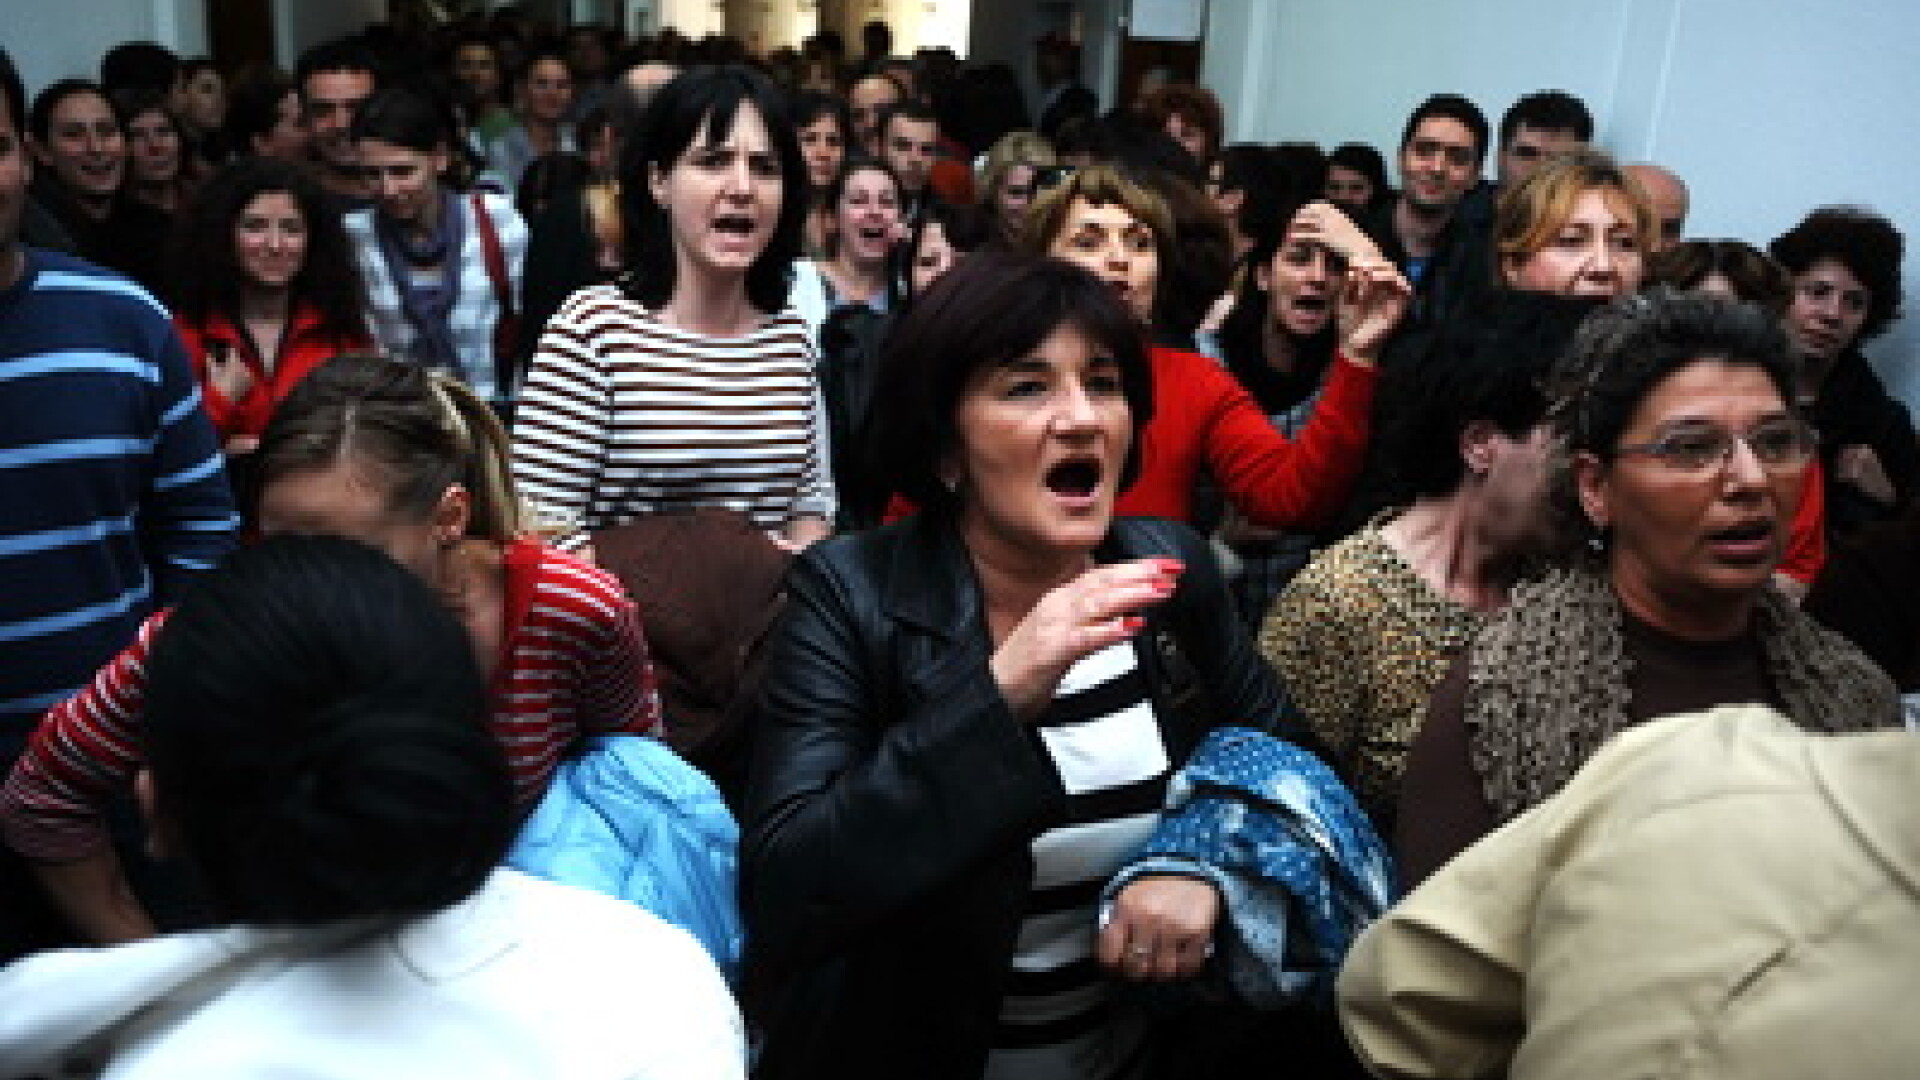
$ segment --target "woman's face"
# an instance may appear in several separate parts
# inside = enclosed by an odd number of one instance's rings
[[[215,131],[224,123],[226,110],[225,83],[219,72],[208,68],[202,68],[180,86],[176,95],[175,108],[184,122],[197,132]]]
[[[898,191],[890,175],[870,169],[863,169],[847,176],[836,210],[836,227],[841,252],[853,262],[870,264],[887,258],[902,226]]]
[[[1065,324],[1025,355],[976,372],[966,385],[956,415],[958,446],[944,467],[960,495],[962,532],[973,552],[1014,558],[1054,560],[1088,553],[1102,540],[1109,526],[1132,430],[1118,363],[1095,348],[1078,328]]]
[[[766,248],[777,225],[784,197],[781,163],[758,109],[744,101],[737,110],[731,130],[724,139],[709,141],[710,131],[704,127],[663,173],[656,165],[648,178],[654,199],[666,210],[679,269],[744,275]]]
[[[1158,275],[1158,254],[1156,238],[1151,227],[1118,204],[1096,205],[1077,195],[1065,213],[1060,231],[1049,244],[1049,253],[1088,269],[1115,288],[1128,307],[1143,324],[1151,321]]]
[[[1634,449],[1663,444],[1678,446],[1720,433],[1742,436],[1795,423],[1772,380],[1757,366],[1702,359],[1676,371],[1654,385],[1635,410],[1610,463],[1586,453],[1575,455],[1574,476],[1581,505],[1592,523],[1611,532],[1609,559],[1615,589],[1634,613],[1664,627],[1684,622],[1688,612],[1725,612],[1728,604],[1749,603],[1768,580],[1782,556],[1805,476],[1805,465],[1765,468],[1746,442],[1736,440],[1729,456],[1697,471]]]
[[[470,43],[458,48],[454,56],[453,71],[455,79],[465,90],[471,100],[492,102],[500,95],[501,75],[497,57],[492,49],[482,44]]]
[[[235,221],[233,241],[236,265],[249,284],[258,289],[278,290],[287,288],[304,266],[308,237],[306,220],[293,196],[287,192],[263,192],[249,200]]]
[[[942,276],[954,267],[962,256],[947,240],[943,226],[936,221],[928,221],[921,230],[909,268],[909,276],[912,295],[921,296]]]
[[[393,507],[389,488],[365,464],[350,455],[326,467],[291,472],[266,481],[259,499],[259,524],[262,535],[323,535],[349,538],[376,548],[429,582],[436,580],[441,550],[464,534],[468,509],[464,490],[455,485],[429,515],[411,515]]]
[[[1859,338],[1871,306],[1871,292],[1846,264],[1832,257],[1817,259],[1794,278],[1794,288],[1785,324],[1797,348],[1811,368],[1824,373]]]
[[[450,164],[446,150],[423,151],[401,146],[376,138],[363,138],[357,142],[360,164],[380,212],[389,219],[404,225],[425,225],[431,222],[440,197],[440,176]]]
[[[809,184],[816,191],[824,190],[830,186],[845,157],[845,146],[843,132],[836,118],[830,114],[823,114],[798,131],[802,154],[808,173]]]
[[[1508,284],[1515,289],[1545,293],[1612,298],[1638,290],[1643,274],[1643,254],[1624,195],[1610,189],[1590,189],[1579,195],[1568,217],[1540,250],[1508,257],[1506,272]]]
[[[100,202],[110,199],[120,188],[126,167],[126,148],[122,130],[106,99],[95,92],[80,92],[66,95],[51,111],[46,142],[37,146],[39,163],[52,171],[62,185],[82,199]]]
[[[1364,210],[1377,194],[1372,183],[1364,173],[1334,163],[1328,167],[1325,191],[1326,199],[1349,212]]]
[[[1258,283],[1267,295],[1269,317],[1274,327],[1295,338],[1310,337],[1323,331],[1332,321],[1335,292],[1345,269],[1324,245],[1299,237],[1291,224],[1286,238],[1266,266],[1260,268]]]
[[[133,117],[127,128],[129,161],[133,179],[139,184],[156,187],[172,184],[178,178],[181,162],[181,143],[179,134],[168,116],[156,109],[150,109]]]
[[[563,62],[553,57],[544,57],[534,63],[526,72],[523,89],[526,111],[529,119],[545,124],[560,123],[571,103],[573,95],[573,82],[569,70]]]
[[[1036,168],[1028,164],[1014,164],[1006,169],[995,195],[995,211],[1003,227],[1012,238],[1018,236],[1035,193]]]

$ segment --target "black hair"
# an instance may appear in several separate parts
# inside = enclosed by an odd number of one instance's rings
[[[498,80],[492,96],[484,101],[470,102],[464,99],[468,92],[464,86],[460,89],[464,105],[500,105],[506,102],[511,81],[511,73],[506,70],[505,62],[496,35],[484,28],[470,27],[459,32],[447,44],[445,52],[445,65],[449,79],[453,80],[459,54],[463,49],[471,47],[484,48],[492,57]]]
[[[1790,275],[1777,261],[1744,241],[1732,239],[1698,239],[1682,241],[1649,256],[1646,261],[1643,287],[1664,284],[1680,290],[1698,289],[1711,275],[1719,274],[1740,300],[1758,306],[1779,318],[1786,317],[1792,299],[1793,283]]]
[[[873,400],[888,404],[871,412],[862,471],[885,490],[901,493],[929,513],[957,513],[960,500],[940,480],[941,461],[959,445],[955,415],[969,381],[977,372],[1027,355],[1063,325],[1080,329],[1093,348],[1116,360],[1134,432],[1120,479],[1123,488],[1137,476],[1143,432],[1152,412],[1151,375],[1145,340],[1137,320],[1111,287],[1080,267],[1047,256],[985,249],[962,261],[914,303],[888,337],[875,376]]]
[[[453,120],[444,109],[430,97],[409,89],[391,88],[377,91],[366,100],[355,113],[350,129],[352,140],[375,139],[413,151],[426,153],[454,149]]]
[[[254,140],[272,132],[279,122],[279,105],[288,93],[299,93],[291,78],[273,70],[265,69],[243,76],[230,88],[225,128],[229,143],[234,153],[246,155],[254,154]]]
[[[216,315],[241,325],[243,284],[234,249],[234,229],[248,204],[262,194],[284,193],[290,196],[306,222],[305,262],[289,285],[291,305],[316,311],[322,331],[341,337],[366,337],[361,280],[352,247],[337,212],[306,169],[293,163],[265,157],[243,157],[220,169],[205,185],[180,220],[173,238],[173,267],[167,298],[177,314],[199,324]]]
[[[593,168],[582,154],[566,151],[557,151],[538,156],[526,165],[515,194],[515,208],[524,220],[533,220],[557,198],[567,193],[583,190],[593,179]]]
[[[28,129],[36,140],[44,142],[50,138],[52,115],[60,104],[69,98],[90,94],[100,97],[114,115],[115,123],[124,128],[108,94],[100,84],[82,79],[62,79],[44,88],[33,98],[28,117]]]
[[[1391,198],[1391,186],[1384,156],[1375,148],[1368,144],[1351,142],[1340,145],[1327,157],[1328,169],[1338,166],[1365,176],[1374,189],[1374,195],[1370,206],[1378,206]]]
[[[1499,128],[1499,144],[1503,147],[1509,145],[1522,125],[1538,130],[1571,132],[1578,141],[1584,143],[1593,140],[1594,122],[1590,111],[1578,97],[1561,90],[1543,90],[1523,96],[1504,113]]]
[[[795,131],[810,126],[824,118],[831,118],[840,130],[844,152],[851,153],[859,142],[849,106],[843,97],[815,90],[802,90],[792,95],[789,113]]]
[[[1474,137],[1476,164],[1483,165],[1488,152],[1489,126],[1484,114],[1473,102],[1458,94],[1444,93],[1430,96],[1413,111],[1404,127],[1399,146],[1403,152],[1412,141],[1415,132],[1422,122],[1436,118],[1453,120],[1468,128]]]
[[[153,90],[165,94],[171,92],[182,75],[182,66],[176,54],[165,47],[151,41],[134,41],[116,45],[102,56],[99,72],[99,84],[109,91],[140,89]]]
[[[385,84],[385,74],[377,54],[356,35],[314,45],[303,52],[297,61],[294,82],[304,93],[307,82],[314,74],[338,71],[364,72],[372,77],[376,89]]]
[[[910,304],[914,297],[911,270],[923,237],[930,225],[938,225],[946,242],[957,252],[969,254],[986,246],[995,236],[994,220],[977,204],[948,202],[935,198],[927,201],[913,221],[908,241],[895,248],[896,269],[890,276],[898,281],[903,302]]]
[[[162,115],[182,143],[181,152],[183,162],[189,151],[186,145],[187,136],[180,119],[173,111],[167,95],[148,89],[129,89],[114,93],[109,100],[121,127],[130,137],[132,124],[136,118],[150,112],[157,112]]]
[[[146,671],[144,734],[162,830],[177,841],[219,918],[254,925],[309,926],[351,918],[392,924],[447,908],[477,890],[505,854],[516,824],[511,778],[502,749],[487,727],[488,701],[468,634],[430,586],[383,554],[341,537],[287,536],[243,547],[197,583],[157,635]]]
[[[1797,397],[1798,363],[1781,322],[1758,307],[1716,295],[1658,286],[1620,299],[1590,315],[1551,374],[1548,388],[1556,430],[1570,453],[1587,452],[1611,462],[1619,440],[1642,401],[1663,379],[1696,362],[1711,361],[1762,368],[1790,410]]]
[[[898,117],[918,122],[930,122],[938,124],[938,119],[932,108],[924,102],[908,97],[881,107],[877,114],[875,130],[883,140],[891,123]]]
[[[1395,501],[1446,496],[1459,488],[1467,473],[1460,440],[1472,424],[1485,423],[1517,441],[1545,421],[1549,403],[1546,390],[1549,374],[1569,346],[1582,321],[1599,306],[1594,299],[1511,291],[1487,294],[1461,318],[1450,320],[1396,373],[1394,390],[1380,414],[1388,419],[1380,433],[1382,461],[1389,462]]]
[[[780,168],[783,193],[777,221],[767,245],[745,275],[749,302],[764,312],[776,312],[785,307],[791,266],[801,249],[807,210],[807,174],[796,133],[780,91],[763,74],[742,65],[697,67],[682,73],[658,91],[641,119],[638,137],[626,139],[621,149],[620,198],[626,263],[631,272],[630,292],[645,306],[658,309],[672,298],[676,274],[674,243],[666,209],[653,197],[651,178],[671,171],[683,153],[699,139],[723,140],[729,136],[743,106],[751,106],[761,117]]]
[[[1219,329],[1219,339],[1227,368],[1268,415],[1292,408],[1314,393],[1331,361],[1338,333],[1332,318],[1315,336],[1293,341],[1296,352],[1291,371],[1277,371],[1265,356],[1270,294],[1259,285],[1259,268],[1268,266],[1283,245],[1286,229],[1303,206],[1318,195],[1288,186],[1275,189],[1268,198],[1270,205],[1246,232],[1250,245],[1241,262],[1240,284],[1231,310]]]
[[[1869,302],[1858,340],[1864,342],[1882,333],[1899,317],[1902,294],[1901,268],[1904,249],[1903,235],[1887,218],[1865,208],[1836,206],[1817,209],[1769,245],[1769,253],[1792,275],[1804,273],[1820,260],[1830,258],[1840,262],[1869,290]]]
[[[7,108],[16,137],[27,131],[27,101],[24,84],[10,56],[4,47],[0,47],[0,102]]]
[[[552,39],[542,39],[529,47],[521,58],[518,70],[512,74],[511,82],[517,85],[529,79],[536,64],[550,61],[560,64],[567,72],[570,80],[575,76],[563,44]]]

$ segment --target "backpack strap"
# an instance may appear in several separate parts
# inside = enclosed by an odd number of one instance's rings
[[[497,391],[503,399],[510,399],[513,391],[520,384],[519,358],[516,351],[520,332],[518,311],[514,303],[512,281],[506,263],[504,249],[493,221],[487,210],[481,193],[473,192],[469,196],[486,270],[494,289],[499,315],[495,325],[493,340]]]

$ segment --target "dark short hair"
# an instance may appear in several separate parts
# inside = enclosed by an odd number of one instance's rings
[[[683,153],[699,138],[726,139],[743,106],[751,106],[762,118],[781,171],[782,201],[772,237],[745,277],[749,300],[764,312],[777,312],[786,305],[791,264],[800,252],[807,209],[807,175],[794,126],[778,89],[765,75],[742,65],[696,67],[680,74],[655,94],[641,120],[639,137],[623,142],[619,172],[626,263],[632,272],[631,292],[639,302],[654,309],[668,302],[674,290],[676,271],[674,244],[666,210],[652,195],[651,175],[670,171]]]
[[[356,111],[350,129],[351,139],[375,139],[410,150],[429,153],[438,150],[453,150],[454,126],[448,111],[432,98],[412,90],[397,87],[377,91],[363,102]]]
[[[1211,90],[1188,83],[1173,82],[1163,85],[1148,93],[1138,105],[1139,114],[1146,123],[1155,128],[1163,129],[1169,117],[1178,116],[1183,121],[1200,129],[1206,138],[1209,153],[1217,152],[1225,139],[1224,115],[1219,99]]]
[[[5,48],[0,46],[0,104],[4,104],[8,111],[16,137],[27,130],[27,100],[23,81]]]
[[[270,69],[262,69],[248,74],[237,80],[230,90],[225,125],[229,142],[235,153],[245,155],[254,154],[253,141],[268,134],[279,124],[279,103],[290,93],[298,94],[298,89],[289,77]]]
[[[356,35],[314,45],[303,52],[297,61],[294,82],[304,95],[308,80],[317,73],[340,71],[364,72],[372,77],[376,88],[385,84],[384,71],[376,53]]]
[[[119,113],[113,109],[112,100],[99,84],[84,79],[62,79],[44,88],[33,98],[28,117],[28,128],[34,138],[43,142],[50,137],[52,114],[67,99],[87,94],[100,97],[114,115],[116,125],[120,125]]]
[[[925,103],[913,98],[903,98],[880,108],[876,118],[876,129],[883,137],[895,119],[904,119],[917,122],[939,123],[933,109]]]
[[[795,129],[811,126],[823,117],[832,119],[840,130],[844,144],[850,147],[857,140],[850,110],[844,97],[816,90],[803,90],[794,94],[791,100],[790,116]]]
[[[1716,295],[1659,286],[1620,298],[1587,318],[1548,379],[1554,425],[1568,453],[1589,452],[1606,462],[1613,460],[1619,440],[1643,400],[1668,376],[1699,361],[1707,360],[1762,369],[1791,410],[1795,399],[1799,365],[1781,322],[1759,308]]]
[[[1489,125],[1483,113],[1473,102],[1458,94],[1444,93],[1430,96],[1413,111],[1406,122],[1399,144],[1402,151],[1410,144],[1419,125],[1427,120],[1436,118],[1456,121],[1469,129],[1475,139],[1475,154],[1477,163],[1484,164],[1488,149]]]
[[[1375,148],[1370,145],[1361,143],[1344,143],[1328,155],[1327,163],[1329,168],[1338,166],[1363,175],[1374,187],[1376,201],[1382,200],[1391,188],[1384,156]]]
[[[946,242],[957,252],[969,254],[986,246],[995,236],[995,227],[992,219],[979,204],[947,202],[936,198],[929,200],[913,220],[908,240],[895,248],[897,265],[894,276],[899,280],[903,298],[909,304],[914,298],[910,271],[923,237],[930,225],[938,225]]]
[[[1526,95],[1515,102],[1503,115],[1499,130],[1500,146],[1509,145],[1522,125],[1538,130],[1571,132],[1580,142],[1590,142],[1593,136],[1594,122],[1591,113],[1583,102],[1573,95],[1561,90],[1544,90]]]
[[[1766,254],[1746,242],[1732,239],[1685,240],[1649,256],[1646,263],[1645,286],[1666,285],[1682,291],[1698,289],[1708,276],[1718,273],[1726,280],[1740,300],[1758,306],[1778,318],[1786,316],[1792,297],[1793,282],[1786,270]]]
[[[1598,307],[1591,298],[1509,291],[1486,294],[1463,317],[1447,321],[1395,376],[1395,387],[1380,414],[1387,419],[1380,434],[1383,461],[1388,461],[1396,494],[1407,499],[1444,496],[1458,489],[1467,473],[1459,442],[1470,426],[1484,422],[1511,438],[1520,439],[1545,420],[1548,408],[1546,382],[1584,319]]]
[[[109,91],[144,89],[167,93],[172,91],[181,74],[181,64],[176,54],[168,48],[151,41],[134,41],[116,45],[102,56],[99,72],[101,85]]]
[[[1817,209],[1769,245],[1770,254],[1794,276],[1806,272],[1815,262],[1830,258],[1841,262],[1868,290],[1871,297],[1858,340],[1867,341],[1885,331],[1900,315],[1904,243],[1901,232],[1886,218],[1865,208],[1836,206]]]
[[[888,337],[876,374],[873,400],[888,403],[870,418],[862,473],[912,500],[927,513],[957,512],[958,497],[940,482],[941,460],[957,446],[956,412],[968,383],[977,372],[1027,355],[1057,329],[1071,325],[1117,362],[1134,433],[1121,478],[1123,488],[1138,474],[1141,434],[1152,411],[1151,375],[1143,330],[1112,288],[1078,266],[1044,256],[987,249],[972,254],[920,296]]]
[[[147,666],[143,726],[161,820],[175,830],[218,918],[257,925],[305,926],[356,918],[389,925],[446,908],[476,891],[504,856],[516,825],[512,784],[504,754],[487,727],[488,701],[468,635],[444,602],[419,578],[374,549],[338,537],[294,536],[268,539],[237,551],[190,592],[158,634]]]

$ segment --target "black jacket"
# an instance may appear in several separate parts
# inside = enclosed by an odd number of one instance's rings
[[[759,1077],[979,1077],[989,1049],[1032,873],[1028,844],[1066,811],[1067,794],[1030,728],[1015,720],[993,681],[981,598],[964,545],[950,525],[924,514],[886,528],[829,540],[807,551],[793,566],[788,610],[774,639],[756,737],[741,849],[743,905],[749,927],[751,1000],[762,1004],[767,1035]],[[1280,685],[1239,625],[1205,542],[1184,525],[1148,519],[1119,519],[1098,556],[1103,561],[1167,555],[1187,564],[1175,596],[1146,615],[1139,657],[1173,761],[1182,762],[1209,726],[1235,721],[1295,733]]]
[[[1812,421],[1819,435],[1821,464],[1826,471],[1826,521],[1829,538],[1843,538],[1876,521],[1891,520],[1912,504],[1920,478],[1920,443],[1905,405],[1888,393],[1864,356],[1856,349],[1849,349],[1840,356],[1822,385],[1812,410]],[[1896,492],[1895,503],[1883,506],[1836,478],[1840,450],[1855,444],[1873,449]]]

